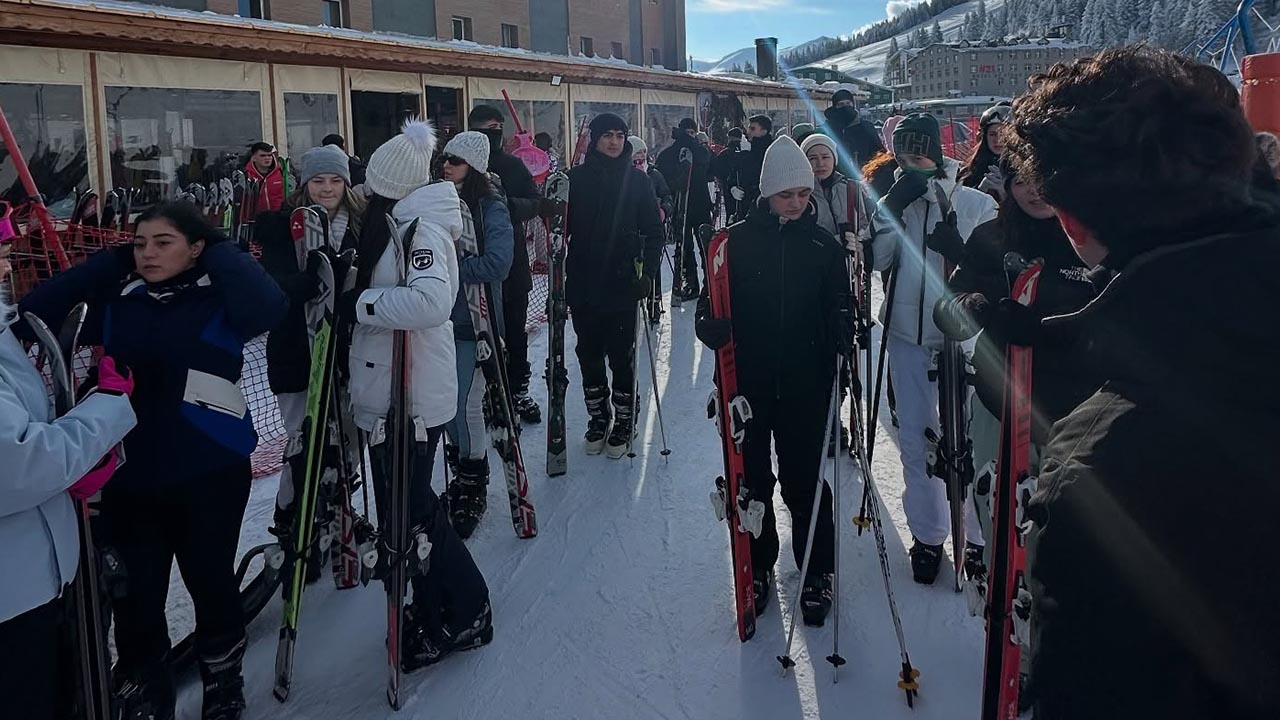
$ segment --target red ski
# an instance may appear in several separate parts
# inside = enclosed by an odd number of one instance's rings
[[[725,474],[716,480],[716,489],[711,495],[718,517],[727,522],[729,527],[733,567],[737,622],[740,640],[744,642],[754,636],[756,616],[753,593],[753,579],[750,544],[751,504],[744,481],[744,463],[742,451],[746,423],[750,420],[751,413],[744,397],[738,396],[734,344],[732,340],[717,352],[716,374],[718,391],[715,396],[715,408],[722,440]],[[708,253],[710,260],[708,284],[713,318],[727,319],[731,318],[727,242],[729,237],[727,229],[717,234],[710,243]],[[758,518],[754,526],[759,527]]]
[[[996,481],[992,501],[994,506],[992,566],[987,591],[987,630],[983,687],[982,720],[1014,720],[1018,717],[1019,673],[1021,648],[1020,637],[1024,635],[1029,616],[1029,594],[1025,577],[1026,551],[1022,504],[1031,477],[1032,349],[1024,346],[1008,345],[1006,351],[1006,376]],[[1034,303],[1042,264],[1027,265],[1020,256],[1010,253],[1005,260],[1006,270],[1019,273],[1010,295],[1024,306]]]

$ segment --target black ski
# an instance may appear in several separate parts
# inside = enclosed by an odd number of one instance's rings
[[[544,197],[566,204],[564,211],[551,217],[548,225],[549,291],[547,311],[549,328],[549,349],[546,374],[549,394],[546,471],[549,476],[565,475],[568,467],[565,414],[565,399],[568,383],[568,377],[565,362],[565,323],[568,309],[564,294],[566,249],[565,236],[570,189],[568,176],[560,171],[549,176],[544,187]]]

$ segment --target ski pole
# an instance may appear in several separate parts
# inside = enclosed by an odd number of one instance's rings
[[[822,457],[817,478],[815,493],[802,563],[800,583],[797,587],[792,615],[790,619],[787,642],[784,654],[776,657],[782,667],[782,673],[785,678],[787,670],[796,664],[790,656],[790,651],[793,643],[796,617],[795,608],[799,607],[804,582],[808,572],[816,530],[825,476],[825,443],[832,430],[834,419],[838,413],[839,381],[842,357],[838,356],[833,384],[833,388],[827,414],[823,439]]]
[[[834,606],[833,647],[831,654],[825,659],[833,665],[833,684],[838,683],[838,670],[847,661],[839,654],[840,600],[840,530],[837,525],[834,536],[833,590]],[[840,460],[837,452],[833,465],[833,513],[838,515],[841,511],[840,498]],[[831,422],[834,425],[839,414],[838,385],[834,399]],[[840,356],[837,361],[837,384],[839,381],[841,365],[844,357]],[[854,413],[858,412],[855,406]]]
[[[671,454],[665,435],[665,426],[661,406],[660,394],[657,386],[656,367],[656,362],[654,354],[654,344],[652,338],[652,331],[649,325],[650,317],[645,309],[645,336],[651,374],[651,382],[655,401],[655,405],[663,448],[660,454],[665,457]]]
[[[633,461],[636,456],[634,449],[634,440],[637,432],[638,408],[638,381],[635,370],[639,328],[642,319],[641,315],[644,302],[638,300],[635,315],[636,328],[633,332],[633,341],[631,345],[631,365],[633,381],[633,391],[631,397],[631,418],[632,426],[627,441],[627,457]]]
[[[886,305],[885,321],[882,328],[880,352],[877,364],[875,384],[872,396],[868,398],[868,406],[870,413],[869,423],[865,430],[867,447],[865,455],[869,467],[873,456],[879,415],[880,397],[887,357],[888,334],[893,312],[893,303],[896,293],[898,274],[896,267],[892,272],[885,301]],[[863,491],[859,513],[854,519],[859,535],[871,522],[867,514],[870,495],[870,485],[864,481]]]

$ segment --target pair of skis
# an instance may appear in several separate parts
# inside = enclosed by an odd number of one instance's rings
[[[1026,557],[1024,504],[1034,487],[1035,479],[1031,474],[1032,382],[1032,348],[1010,344],[1006,348],[1004,396],[1001,409],[1001,429],[996,481],[993,488],[992,563],[986,588],[987,622],[981,720],[999,720],[1018,717],[1020,648],[1029,643],[1030,594],[1026,579]],[[1018,273],[1009,295],[1023,305],[1034,305],[1042,263],[1029,264],[1017,253],[1007,253],[1004,261],[1006,273]]]
[[[565,265],[567,252],[566,237],[568,206],[570,191],[568,175],[558,171],[548,177],[544,186],[544,198],[563,204],[564,209],[548,219],[549,288],[547,306],[549,333],[549,349],[546,368],[549,398],[547,434],[546,471],[549,477],[564,475],[568,469],[565,412],[565,397],[569,381],[565,361],[565,326],[568,310],[565,292]]]
[[[76,515],[80,538],[79,568],[72,588],[79,695],[77,716],[89,720],[108,720],[114,711],[110,673],[110,657],[107,646],[106,623],[101,602],[98,552],[94,543],[90,519],[90,505],[88,501],[78,501]],[[85,302],[74,307],[62,324],[56,336],[40,318],[28,312],[23,316],[35,335],[40,357],[50,372],[56,417],[66,415],[76,405],[75,384],[72,369],[73,356],[78,348],[79,335],[88,311]]]

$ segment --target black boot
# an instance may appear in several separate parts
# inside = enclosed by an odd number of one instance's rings
[[[611,416],[609,404],[609,389],[604,386],[590,386],[584,388],[584,395],[589,417],[587,430],[585,436],[587,455],[598,455],[603,451],[608,433]]]
[[[202,720],[240,720],[246,705],[244,697],[244,681],[242,671],[242,663],[246,643],[242,640],[230,651],[218,657],[200,659],[200,669],[204,690],[202,709]]]
[[[833,600],[833,576],[829,573],[814,574],[804,582],[801,593],[800,602],[804,623],[809,626],[822,627],[831,609]]]
[[[614,422],[606,444],[606,455],[611,459],[617,459],[622,457],[630,451],[634,434],[634,394],[630,392],[615,391],[612,396],[612,401],[614,413]]]
[[[518,389],[513,395],[513,407],[522,422],[533,424],[541,423],[541,413],[540,408],[536,402],[528,395],[527,389],[521,390]]]
[[[476,459],[459,459],[457,474],[448,487],[450,521],[459,536],[464,539],[470,538],[487,508],[487,489],[489,481],[489,466],[487,457]]]
[[[923,543],[917,539],[913,538],[913,544],[909,552],[914,582],[926,585],[933,585],[938,575],[943,554],[943,545],[931,545]]]
[[[753,570],[753,577],[752,586],[755,615],[760,616],[767,609],[769,598],[772,593],[773,574],[772,570],[762,570],[757,568]]]
[[[138,671],[116,670],[114,681],[119,711],[118,717],[122,720],[174,720],[175,714],[176,692],[173,679],[167,666],[161,662],[147,669]]]
[[[987,574],[984,553],[986,548],[972,543],[966,543],[964,551],[963,569],[966,577],[970,580],[976,582],[985,581]]]
[[[477,616],[457,627],[446,621],[439,631],[433,631],[421,618],[421,614],[411,606],[406,612],[401,661],[401,669],[405,672],[411,672],[438,662],[450,653],[477,648],[487,644],[493,640],[492,612],[487,601]]]

